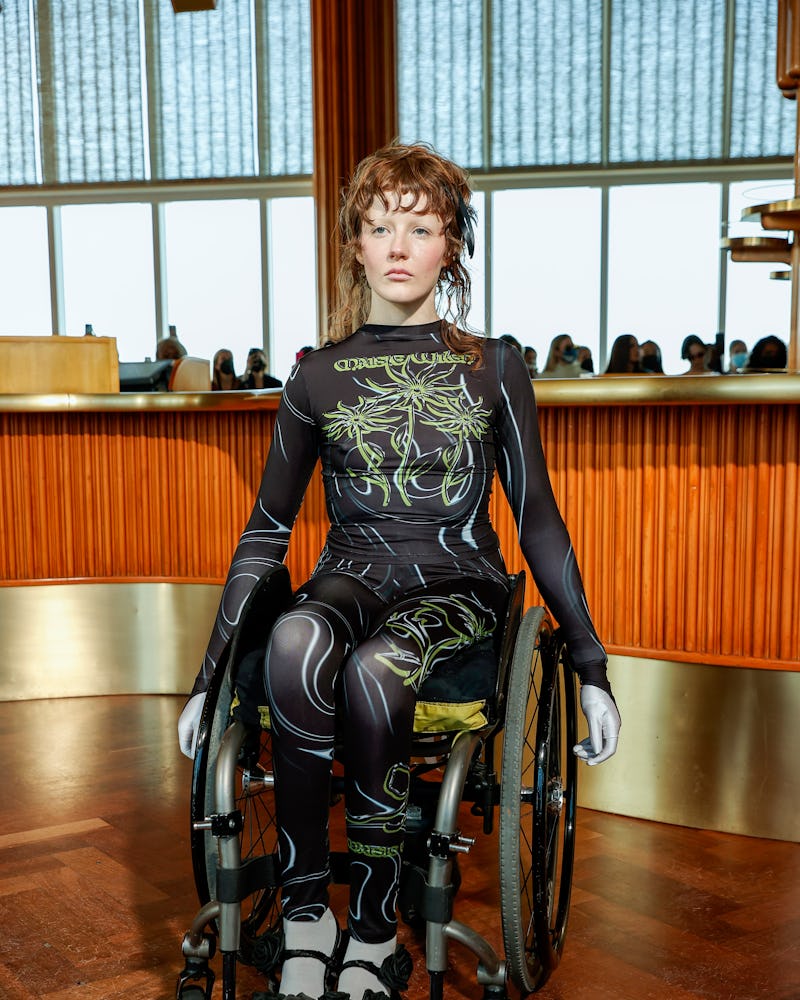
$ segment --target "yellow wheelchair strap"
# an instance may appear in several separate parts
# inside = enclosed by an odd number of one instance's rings
[[[447,703],[418,701],[415,706],[414,733],[442,733],[480,729],[487,725],[488,721],[483,710],[486,704],[485,699],[475,701]],[[258,705],[261,728],[270,729],[270,717],[268,705]],[[235,709],[240,703],[238,693],[233,699],[231,710]]]

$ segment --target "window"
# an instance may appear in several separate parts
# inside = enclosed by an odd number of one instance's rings
[[[600,191],[596,187],[497,191],[493,197],[493,235],[492,332],[494,336],[510,332],[524,345],[537,349],[540,371],[544,366],[551,340],[558,334],[569,333],[576,344],[589,346],[597,368],[598,360],[600,265]]]
[[[0,336],[52,334],[46,210],[42,207],[0,208],[0,289]]]
[[[248,349],[262,345],[263,337],[261,294],[261,251],[259,206],[256,200],[226,200],[222,201],[193,201],[170,203],[165,206],[167,265],[167,302],[169,323],[176,326],[178,336],[190,355],[211,359],[218,349],[225,347],[233,352],[237,374],[243,372]]]
[[[664,369],[669,375],[686,371],[687,364],[679,359],[682,339],[689,334],[697,334],[705,343],[714,342],[718,320],[720,186],[716,184],[671,184],[618,187],[610,190],[608,348],[620,334],[633,334],[639,342],[652,338],[661,347]]]
[[[285,382],[294,364],[297,351],[304,346],[316,347],[318,343],[318,328],[316,282],[314,205],[312,198],[291,198],[271,200],[269,209],[270,285],[270,301],[272,341],[270,355],[271,372]]]
[[[66,325],[62,332],[68,335],[83,335],[86,324],[91,324],[95,335],[116,337],[120,361],[135,361],[153,355],[155,347],[155,322],[151,208],[147,205],[135,204],[65,206],[61,209]]]

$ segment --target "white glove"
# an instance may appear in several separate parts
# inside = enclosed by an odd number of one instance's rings
[[[621,721],[616,705],[610,695],[598,687],[589,684],[581,686],[580,697],[581,707],[589,727],[589,736],[573,747],[574,753],[591,766],[601,763],[610,757],[616,752]]]
[[[182,711],[178,721],[178,733],[180,749],[182,753],[190,759],[194,759],[200,720],[205,699],[205,692],[201,692],[192,696],[186,704]]]

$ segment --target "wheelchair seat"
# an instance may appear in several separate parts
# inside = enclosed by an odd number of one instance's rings
[[[460,943],[478,958],[478,980],[494,1000],[506,997],[509,983],[522,996],[541,988],[559,963],[565,937],[571,884],[576,800],[576,760],[570,749],[576,740],[576,686],[559,638],[539,607],[523,614],[524,573],[512,578],[505,621],[494,637],[459,652],[436,666],[420,689],[415,717],[408,814],[398,905],[400,916],[414,927],[425,926],[426,956],[432,1000],[441,1000],[449,943]],[[182,943],[186,964],[178,979],[178,1000],[211,1000],[214,975],[210,965],[218,940],[222,952],[223,1000],[235,998],[235,962],[253,964],[271,980],[279,951],[274,942],[280,927],[278,900],[280,881],[274,813],[271,738],[263,681],[264,656],[269,629],[293,600],[288,571],[281,566],[261,578],[243,608],[239,623],[210,683],[199,728],[191,797],[193,869],[201,907]],[[452,917],[460,877],[457,862],[473,842],[459,832],[458,811],[463,802],[482,818],[484,832],[491,833],[499,806],[501,916],[506,959],[500,957],[484,938]],[[347,881],[347,856],[331,853],[332,880]],[[502,751],[495,749],[495,738],[502,733]],[[343,781],[334,777],[335,796]]]
[[[509,576],[509,592],[504,623],[493,636],[460,650],[438,663],[422,683],[417,698],[414,721],[414,734],[443,733],[482,729],[491,724],[498,718],[509,659],[520,620],[525,588],[525,574]],[[291,588],[281,574],[276,578],[267,573],[243,611],[240,633],[232,639],[229,670],[235,679],[235,692],[231,708],[232,717],[247,725],[269,729],[269,712],[264,684],[264,662],[268,632],[262,628],[265,620],[276,619],[275,608],[285,609],[290,600]],[[250,634],[250,622],[263,624],[261,630],[255,635]],[[406,596],[413,598],[413,591]]]

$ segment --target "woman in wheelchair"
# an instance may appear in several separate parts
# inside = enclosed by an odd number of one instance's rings
[[[299,359],[286,384],[258,497],[233,558],[205,659],[178,725],[182,751],[192,757],[205,690],[250,590],[267,568],[281,563],[313,466],[321,460],[330,529],[316,568],[271,632],[264,666],[272,729],[284,937],[281,994],[321,998],[337,961],[338,991],[357,1000],[394,993],[400,982],[395,909],[404,826],[415,696],[423,679],[444,659],[495,632],[507,600],[508,577],[487,509],[496,469],[518,524],[520,543],[536,583],[561,627],[581,686],[581,704],[591,735],[574,752],[593,765],[615,753],[620,721],[606,674],[606,655],[592,624],[571,542],[553,497],[540,440],[533,388],[522,356],[507,344],[465,332],[471,282],[463,258],[474,250],[472,197],[465,172],[427,147],[393,144],[362,161],[344,195],[340,217],[342,248],[338,304],[326,346]],[[339,924],[328,906],[329,873],[327,827],[336,707],[344,714],[345,810],[350,868],[347,948],[339,955]]]

